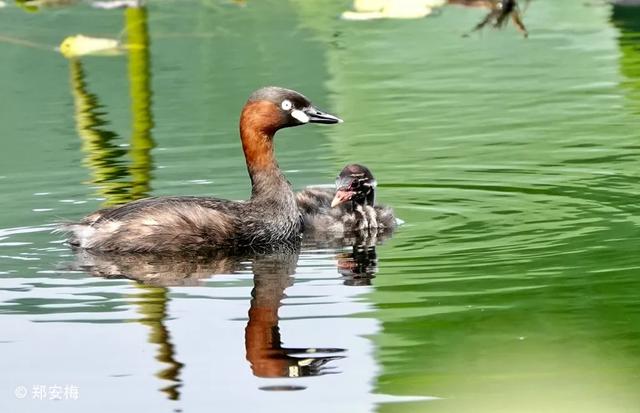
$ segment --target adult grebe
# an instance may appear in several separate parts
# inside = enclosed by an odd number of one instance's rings
[[[278,167],[274,154],[273,137],[279,129],[311,123],[332,124],[342,122],[337,117],[321,111],[314,107],[306,97],[295,91],[278,87],[265,87],[254,92],[249,98],[242,111],[240,119],[240,134],[248,171],[251,179],[252,193],[248,201],[241,202],[205,197],[188,197],[182,196],[149,198],[128,203],[118,207],[100,210],[89,215],[77,223],[64,224],[60,229],[71,233],[69,243],[73,246],[89,250],[116,252],[142,252],[185,251],[206,248],[260,249],[291,242],[299,237],[301,229],[301,217],[290,185]]]

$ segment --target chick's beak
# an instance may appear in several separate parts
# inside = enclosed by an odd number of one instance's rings
[[[351,200],[355,193],[356,192],[344,189],[338,189],[332,201],[331,206],[332,208]]]
[[[341,123],[344,121],[336,116],[323,112],[313,106],[309,106],[301,111],[308,117],[310,123],[331,124]]]

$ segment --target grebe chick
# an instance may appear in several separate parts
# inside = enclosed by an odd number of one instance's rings
[[[181,196],[149,198],[128,203],[118,207],[101,210],[87,216],[79,222],[64,225],[60,230],[72,233],[68,242],[74,247],[103,252],[146,252],[185,251],[202,249],[267,250],[279,245],[292,243],[299,239],[301,231],[301,219],[291,187],[279,168],[275,158],[273,137],[279,129],[311,123],[332,124],[342,122],[339,118],[319,110],[303,95],[295,91],[277,87],[265,87],[254,92],[245,104],[240,117],[240,136],[252,187],[251,199],[241,202],[205,197],[191,197]]]
[[[304,231],[316,233],[321,232],[331,232],[340,233],[362,231],[393,230],[397,224],[392,208],[381,205],[375,205],[375,195],[376,181],[369,169],[361,165],[351,164],[343,168],[336,180],[336,189],[308,188],[296,194],[296,200],[303,218]]]

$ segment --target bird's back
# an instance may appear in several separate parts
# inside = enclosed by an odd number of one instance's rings
[[[213,246],[225,246],[233,239],[236,228],[236,217],[241,213],[244,203],[201,197],[158,197],[135,201],[118,207],[103,209],[89,215],[77,223],[66,224],[62,229],[71,232],[70,243],[81,248],[109,251],[143,252],[152,251],[172,251],[198,248],[206,245]]]

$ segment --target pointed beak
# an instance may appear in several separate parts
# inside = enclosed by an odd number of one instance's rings
[[[338,189],[332,201],[331,206],[332,208],[344,203],[352,199],[352,198],[355,194],[355,192],[344,189]]]
[[[342,123],[343,120],[335,116],[328,113],[323,112],[313,106],[310,106],[302,110],[303,113],[308,116],[308,122],[313,123],[327,124],[331,124]]]

